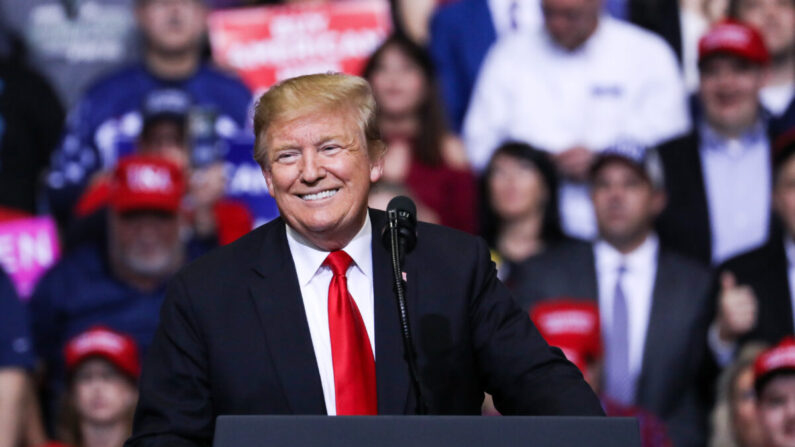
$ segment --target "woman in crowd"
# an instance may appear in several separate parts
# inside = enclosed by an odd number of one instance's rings
[[[451,134],[447,129],[435,86],[431,62],[424,50],[405,37],[393,35],[377,49],[365,67],[364,76],[371,83],[379,109],[378,119],[383,138],[389,147],[386,157],[383,181],[404,184],[416,199],[438,215],[441,224],[474,233],[476,224],[475,214],[476,192],[474,177],[469,167],[461,141]]]
[[[718,398],[711,417],[712,429],[712,436],[709,443],[709,447],[764,447],[763,435],[756,408],[756,398],[754,390],[754,362],[760,353],[766,349],[764,345],[754,343],[744,346],[733,363],[723,371],[718,381]]]
[[[549,245],[562,239],[563,235],[559,221],[557,198],[557,177],[555,169],[547,154],[526,144],[513,142],[504,144],[495,151],[485,172],[483,184],[485,188],[482,233],[493,250],[493,257],[498,266],[499,276],[510,286],[511,272],[516,265],[545,249]]]
[[[68,387],[59,424],[59,438],[72,447],[121,447],[131,432],[133,415],[138,396],[137,383],[140,372],[140,364],[137,347],[132,338],[102,327],[94,327],[70,340],[65,350],[66,362],[68,373]]]

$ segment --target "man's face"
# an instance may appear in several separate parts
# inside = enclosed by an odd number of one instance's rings
[[[367,201],[370,185],[382,176],[382,157],[372,160],[368,153],[363,132],[351,112],[322,110],[310,112],[292,120],[272,123],[266,130],[265,142],[267,146],[266,163],[263,172],[271,195],[275,198],[281,215],[291,227],[318,247],[329,250],[342,248],[358,232],[364,221],[367,210]]]
[[[708,123],[719,131],[734,133],[741,132],[754,123],[757,119],[759,108],[758,97],[763,81],[762,69],[758,66],[733,56],[727,55],[716,55],[705,60],[700,69],[700,96]]]
[[[743,0],[739,2],[738,19],[755,27],[760,31],[764,39],[765,43],[774,59],[795,51],[795,0]]]
[[[790,235],[795,235],[795,157],[789,157],[779,168],[773,192],[773,207],[784,224],[785,228]]]
[[[585,42],[596,28],[601,4],[600,0],[542,0],[542,9],[546,30],[555,42],[569,50],[575,49]]]
[[[662,209],[664,202],[663,194],[654,190],[647,180],[625,161],[607,161],[597,172],[592,182],[591,191],[600,236],[607,241],[617,245],[624,244],[643,238],[650,231],[653,220]]]
[[[142,0],[141,4],[136,11],[138,23],[150,46],[157,51],[165,53],[182,53],[186,51],[198,51],[201,40],[205,31],[206,17],[206,10],[201,0]]]
[[[141,276],[157,278],[173,273],[177,268],[182,259],[183,246],[179,236],[179,222],[176,214],[153,211],[135,211],[123,213],[112,212],[110,220],[110,243],[111,257],[119,264],[129,271]]]
[[[790,374],[772,378],[764,387],[759,397],[758,410],[761,424],[768,440],[767,445],[771,447],[795,447],[795,375]]]

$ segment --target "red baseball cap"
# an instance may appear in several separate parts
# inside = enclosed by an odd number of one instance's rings
[[[795,337],[789,336],[783,339],[775,346],[761,353],[757,358],[754,364],[754,383],[758,393],[762,387],[773,374],[784,371],[790,371],[795,373]]]
[[[577,300],[569,298],[557,298],[537,304],[530,311],[530,317],[548,344],[558,347],[563,351],[569,361],[573,363],[584,373],[588,362],[601,357],[601,341],[598,306],[595,302],[588,300]]]
[[[64,350],[67,370],[71,372],[83,361],[89,357],[98,356],[106,359],[126,374],[136,380],[140,374],[140,364],[137,345],[131,337],[112,330],[103,326],[95,326],[71,339],[67,344]]]
[[[698,47],[698,64],[702,63],[705,59],[716,54],[731,54],[757,64],[764,65],[769,62],[769,54],[760,33],[749,25],[735,21],[729,20],[718,23],[714,26],[700,39]]]
[[[157,210],[169,212],[176,212],[180,207],[182,197],[185,190],[185,180],[181,169],[174,163],[164,158],[160,157],[133,155],[120,160],[116,167],[111,183],[110,194],[110,205],[115,211],[120,212],[143,210]]]

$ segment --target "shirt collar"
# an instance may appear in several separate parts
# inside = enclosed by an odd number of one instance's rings
[[[597,268],[601,271],[616,271],[622,264],[628,272],[638,272],[647,270],[653,267],[655,264],[659,246],[657,234],[651,233],[640,246],[628,254],[623,254],[607,242],[601,239],[596,242],[594,246]]]
[[[318,249],[290,226],[285,224],[288,244],[294,261],[300,286],[308,284],[323,267],[323,263],[330,252]],[[359,269],[366,277],[372,278],[372,260],[371,251],[372,229],[368,212],[362,227],[354,237],[343,249],[353,259],[355,267]]]
[[[700,125],[701,147],[706,150],[725,152],[730,152],[732,147],[736,147],[741,148],[742,152],[752,148],[760,142],[767,138],[765,117],[760,117],[751,127],[741,134],[739,138],[730,139],[718,134],[706,121],[702,121]]]

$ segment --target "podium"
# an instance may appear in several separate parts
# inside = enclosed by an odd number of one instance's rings
[[[637,421],[633,418],[530,416],[489,417],[479,416],[362,416],[355,417],[324,416],[218,416],[213,447],[216,447],[384,447],[624,447],[641,447]]]

